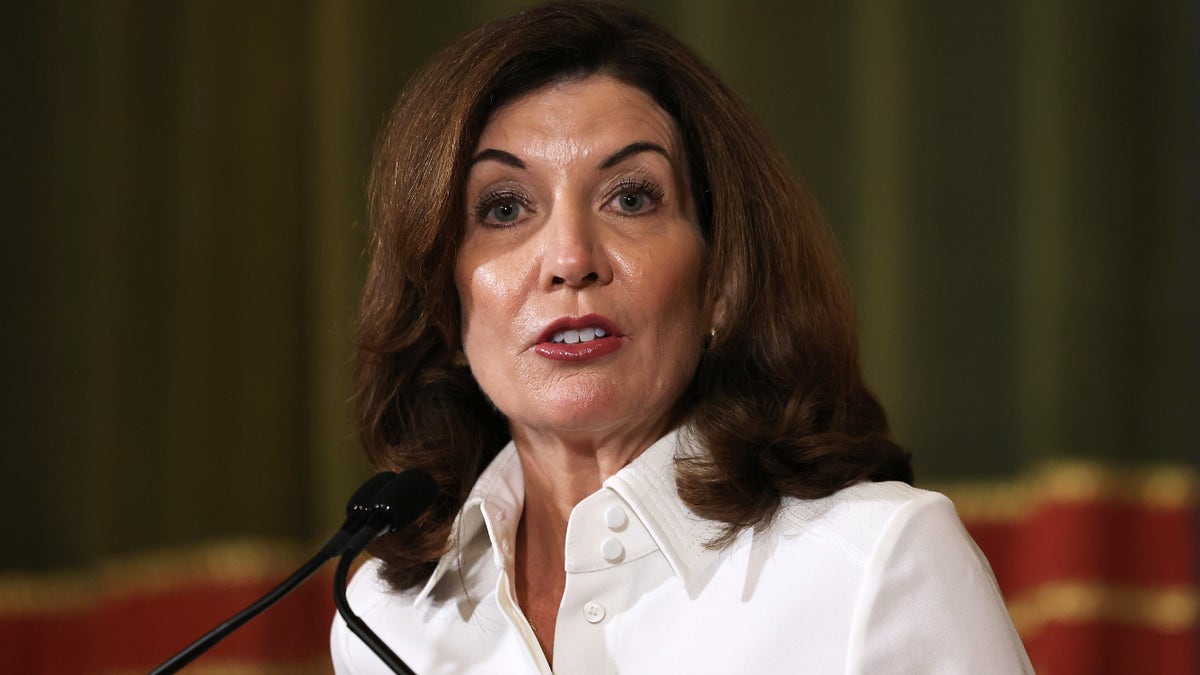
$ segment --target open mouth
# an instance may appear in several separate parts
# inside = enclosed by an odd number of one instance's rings
[[[591,326],[578,329],[570,329],[554,333],[551,337],[550,343],[561,344],[569,344],[586,343],[598,338],[602,338],[610,335],[604,328],[596,326]]]
[[[602,315],[596,313],[578,317],[564,317],[550,323],[542,333],[534,347],[534,351],[546,358],[562,361],[587,361],[615,352],[621,348],[623,335],[615,324]]]

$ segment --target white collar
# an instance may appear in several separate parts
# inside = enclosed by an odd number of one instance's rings
[[[688,429],[677,429],[663,436],[629,464],[605,481],[601,489],[613,491],[625,501],[645,526],[674,572],[688,588],[714,561],[720,553],[706,545],[721,533],[723,524],[696,516],[680,499],[675,482],[675,458],[696,456],[700,453]],[[425,585],[414,599],[414,605],[420,605],[447,572],[453,569],[470,570],[489,550],[497,569],[503,569],[510,564],[510,552],[505,549],[515,542],[515,531],[523,505],[524,478],[514,444],[510,442],[500,452],[478,479],[454,524],[451,537],[454,548],[441,559]],[[487,533],[486,546],[473,543],[486,541],[477,536],[485,528]]]

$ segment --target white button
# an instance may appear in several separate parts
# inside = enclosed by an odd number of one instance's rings
[[[622,558],[624,551],[623,546],[619,540],[613,536],[603,541],[601,548],[601,553],[604,558],[610,562],[617,562]]]
[[[497,512],[496,517],[497,521],[502,522],[506,519],[506,515],[505,511],[501,510]]]
[[[615,531],[621,529],[627,524],[628,520],[627,516],[623,508],[614,505],[607,509],[604,515],[605,522],[609,528]]]
[[[606,612],[603,606],[595,601],[586,603],[583,609],[583,613],[586,620],[590,623],[598,623],[604,619]]]

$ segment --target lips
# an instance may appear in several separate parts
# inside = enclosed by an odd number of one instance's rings
[[[583,361],[598,358],[620,349],[623,335],[615,324],[602,315],[596,314],[589,314],[578,317],[565,317],[554,321],[543,330],[534,346],[534,351],[543,357],[560,361]]]

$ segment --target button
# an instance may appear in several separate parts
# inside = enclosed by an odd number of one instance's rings
[[[624,552],[624,548],[620,541],[615,537],[611,537],[603,541],[601,548],[601,554],[607,560],[614,563],[619,561],[623,556]]]
[[[583,609],[584,618],[590,623],[595,624],[603,620],[606,614],[606,611],[604,607],[595,601],[586,603]]]
[[[496,515],[497,522],[504,522],[506,518],[506,512],[503,510],[499,510]]]
[[[628,521],[627,516],[623,508],[614,505],[608,508],[604,515],[605,524],[612,530],[617,531],[625,527]]]

